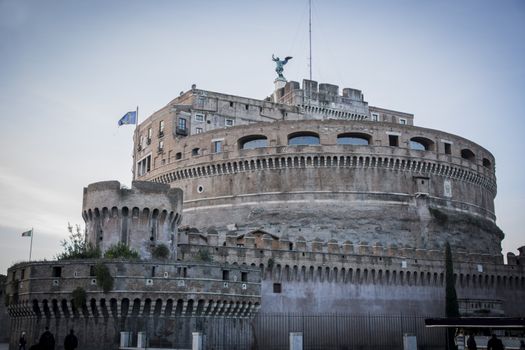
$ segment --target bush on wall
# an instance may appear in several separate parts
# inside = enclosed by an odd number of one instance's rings
[[[110,273],[109,268],[105,265],[103,263],[99,263],[94,267],[96,280],[97,282],[97,286],[103,289],[104,293],[107,293],[113,289],[114,280]]]
[[[130,248],[125,244],[121,242],[111,246],[105,251],[104,257],[108,259],[120,259],[139,260],[140,256],[138,252]]]
[[[81,309],[85,304],[86,306],[87,295],[86,291],[81,287],[77,287],[72,293],[73,302],[74,306],[78,309]]]
[[[162,260],[167,259],[170,255],[170,251],[168,247],[164,244],[158,244],[153,248],[152,253],[153,258]]]

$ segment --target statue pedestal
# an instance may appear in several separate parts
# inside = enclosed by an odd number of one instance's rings
[[[283,77],[279,77],[275,79],[274,84],[275,88],[274,89],[273,98],[274,102],[279,102],[280,95],[279,94],[279,89],[280,89],[284,88],[287,82],[287,80]]]

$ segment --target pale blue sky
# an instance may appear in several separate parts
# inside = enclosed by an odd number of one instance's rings
[[[29,239],[20,237],[20,232],[35,227],[33,258],[51,258],[60,250],[59,241],[67,236],[67,222],[81,223],[82,187],[92,182],[113,179],[129,184],[131,180],[132,127],[117,128],[116,122],[123,114],[139,105],[141,120],[196,83],[199,88],[261,99],[271,93],[275,74],[271,54],[295,57],[284,69],[287,79],[300,81],[308,75],[307,1],[52,1],[0,0],[0,225],[0,273],[4,273],[9,265],[28,258]],[[362,89],[368,102],[372,105],[414,113],[416,125],[438,129],[463,136],[484,146],[496,156],[498,191],[496,202],[497,222],[507,235],[502,250],[516,252],[517,247],[525,244],[525,186],[523,182],[525,167],[521,154],[525,149],[525,125],[522,109],[525,90],[525,1],[325,1],[313,0],[313,71],[315,80]]]

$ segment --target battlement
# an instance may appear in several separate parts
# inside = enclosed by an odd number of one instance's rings
[[[248,265],[260,268],[262,279],[268,283],[288,284],[306,283],[305,286],[312,284],[326,284],[374,285],[389,288],[403,285],[435,289],[441,291],[445,284],[445,267],[443,251],[391,246],[386,247],[376,244],[345,242],[341,243],[334,240],[324,241],[316,239],[310,241],[300,238],[292,241],[285,237],[280,238],[264,232],[256,232],[239,236],[231,234],[222,239],[213,230],[205,235],[193,230],[183,230],[179,250],[179,259],[190,261],[200,256],[212,255],[215,262],[237,265]],[[461,251],[453,254],[455,284],[464,299],[486,299],[495,302],[492,293],[519,293],[525,286],[524,267],[525,260],[520,261],[521,265],[504,265],[501,256],[479,255]],[[494,312],[500,312],[501,306],[499,301]]]
[[[253,256],[258,258],[269,257],[275,254],[285,254],[290,260],[299,261],[316,261],[318,256],[319,261],[325,262],[329,256],[333,256],[332,260],[342,262],[358,262],[363,256],[393,259],[400,262],[407,259],[423,262],[424,261],[442,263],[444,258],[444,251],[437,249],[421,249],[408,246],[399,246],[395,244],[384,245],[379,242],[368,242],[364,241],[354,242],[347,240],[340,242],[334,239],[326,241],[319,238],[307,241],[304,237],[290,238],[286,235],[280,237],[261,230],[256,230],[247,234],[236,235],[233,231],[222,237],[213,230],[205,234],[195,229],[185,227],[180,232],[179,245],[182,252],[189,253],[207,247],[212,251],[218,248],[225,250],[231,250],[231,256],[248,256],[246,252],[251,250],[255,251]],[[503,264],[503,258],[501,254],[489,254],[471,253],[465,250],[459,250],[453,253],[454,260],[459,263],[499,265]],[[521,254],[513,260],[509,261],[509,265],[525,266],[525,255]]]
[[[176,259],[176,239],[177,227],[181,220],[182,203],[183,195],[180,189],[172,188],[168,185],[142,181],[133,181],[131,189],[123,188],[118,181],[105,181],[91,184],[84,189],[83,206],[83,211],[82,215],[86,224],[86,238],[94,246],[100,248],[102,252],[119,243],[127,245],[140,253],[141,257],[146,259],[151,258],[151,252],[156,246],[165,245],[170,249],[170,256]]]

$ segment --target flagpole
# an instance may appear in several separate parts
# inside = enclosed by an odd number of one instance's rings
[[[30,249],[29,257],[29,261],[31,261],[32,250],[32,246],[33,240],[34,230],[32,226],[31,233]]]
[[[137,106],[136,109],[136,127],[137,129],[139,118],[139,106]]]

